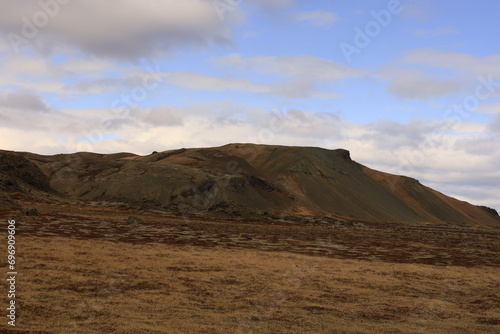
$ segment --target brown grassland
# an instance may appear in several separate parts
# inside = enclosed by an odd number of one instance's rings
[[[41,216],[27,217],[16,211],[3,211],[0,218],[5,226],[7,218],[17,221],[18,276],[17,287],[17,326],[9,329],[4,315],[0,333],[327,333],[500,333],[500,230],[496,228],[443,225],[412,225],[357,223],[329,223],[319,219],[250,221],[244,220],[212,220],[197,216],[186,217],[153,211],[136,212],[124,206],[96,203],[54,203],[18,198],[25,207],[37,208]],[[126,221],[129,216],[138,216],[135,222]],[[7,271],[5,255],[0,265]],[[2,292],[7,290],[6,280],[2,280]],[[5,293],[2,299],[5,310],[7,300]],[[6,245],[4,232],[1,244]]]

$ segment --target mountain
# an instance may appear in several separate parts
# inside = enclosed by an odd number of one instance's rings
[[[249,218],[262,217],[271,218],[297,216],[327,217],[345,221],[355,221],[476,225],[500,226],[500,218],[494,209],[476,206],[447,196],[423,185],[411,178],[375,171],[352,160],[347,149],[329,150],[320,148],[276,146],[247,144],[229,144],[222,147],[172,150],[141,156],[129,153],[107,154],[81,153],[46,156],[29,153],[0,151],[0,207],[16,207],[15,198],[9,194],[18,193],[55,198],[76,199],[89,202],[118,202],[142,209],[156,209],[184,213],[198,213],[221,218]]]

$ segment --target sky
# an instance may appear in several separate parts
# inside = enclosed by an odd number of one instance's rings
[[[102,153],[127,152],[142,154],[184,147],[208,147],[234,143],[276,144],[348,149],[353,160],[374,169],[414,177],[424,184],[453,197],[500,210],[500,19],[500,2],[495,0],[434,1],[426,0],[119,0],[0,0],[0,149],[49,154],[89,151]]]

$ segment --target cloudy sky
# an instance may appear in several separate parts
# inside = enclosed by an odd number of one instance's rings
[[[495,0],[308,0],[17,0],[0,0],[0,148],[46,154],[86,151],[107,153],[125,151],[141,154],[181,147],[217,146],[232,142],[348,148],[353,159],[375,169],[412,176],[429,186],[463,200],[500,209],[500,19],[500,2]]]

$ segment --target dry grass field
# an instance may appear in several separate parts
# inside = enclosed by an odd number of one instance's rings
[[[0,333],[292,333],[498,333],[500,329],[500,229],[425,225],[402,226],[363,223],[335,224],[319,220],[289,221],[219,221],[193,217],[184,217],[149,211],[138,213],[123,207],[93,203],[84,207],[76,203],[25,202],[23,206],[36,208],[41,216],[28,217],[14,211],[2,213],[1,220],[16,219],[18,256],[18,316],[16,329],[8,328],[5,318],[1,326]],[[126,221],[132,214],[140,218],[135,222]],[[1,290],[8,288],[3,280]],[[8,268],[3,258],[1,267]],[[1,244],[6,245],[4,233]]]

